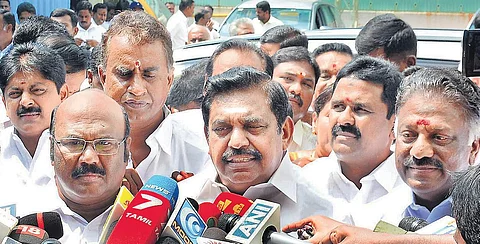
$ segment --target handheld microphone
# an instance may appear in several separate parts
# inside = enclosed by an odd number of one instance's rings
[[[228,233],[229,232],[233,229],[233,227],[237,224],[241,217],[240,215],[234,214],[222,214],[219,219],[218,226],[220,229]]]
[[[454,234],[457,229],[456,221],[453,217],[449,216],[444,216],[444,217],[422,228],[415,232],[415,233],[420,234],[436,234],[434,235],[443,234]]]
[[[218,224],[219,217],[221,216],[221,213],[217,206],[212,203],[208,202],[204,202],[199,205],[198,213],[199,213],[202,219],[207,225],[207,227],[216,227]]]
[[[180,244],[175,238],[169,237],[160,237],[158,241],[154,244]]]
[[[18,223],[18,219],[11,215],[7,212],[2,210],[0,210],[0,237],[2,240],[9,235],[9,234],[17,224]]]
[[[227,234],[226,238],[227,240],[246,244],[254,243],[281,244],[303,244],[306,243],[295,238],[291,237],[284,233],[278,233],[277,230],[280,229],[280,206],[279,204],[259,199],[257,199],[241,218],[231,231]]]
[[[10,237],[6,236],[8,237],[6,237],[2,240],[1,244],[23,244],[19,242]]]
[[[53,238],[49,238],[45,240],[40,244],[60,244],[62,243],[58,240]]]
[[[23,244],[40,244],[45,240],[49,238],[49,237],[48,233],[44,230],[39,228],[39,227],[28,225],[18,225],[13,229],[9,236],[10,237],[15,240]]]
[[[175,205],[178,198],[178,187],[176,182],[168,177],[158,175],[154,175],[149,179],[136,195],[126,209],[108,239],[107,243],[111,244],[134,243],[155,243],[159,238],[161,231],[167,220],[170,212]]]
[[[60,215],[55,212],[46,212],[42,213],[38,213],[27,215],[19,219],[18,225],[29,225],[38,227],[46,231],[51,238],[60,239],[63,235],[63,226]]]
[[[252,204],[254,202],[240,195],[228,192],[221,192],[217,197],[214,202],[214,203],[218,208],[218,209],[224,213],[235,214],[242,216],[243,216],[248,209]]]
[[[227,232],[219,228],[215,227],[211,227],[211,228],[206,229],[202,236],[198,238],[197,239],[197,244],[229,244],[233,242],[227,242],[226,238]]]
[[[197,238],[201,236],[207,226],[200,216],[194,206],[199,204],[195,200],[186,198],[179,208],[175,209],[166,226],[162,234],[162,237],[167,236],[174,238],[180,243],[185,244],[196,243]]]
[[[99,243],[104,244],[112,232],[114,227],[133,198],[133,196],[129,190],[124,186],[122,186],[118,194],[111,210],[103,227]]]
[[[411,216],[407,216],[402,219],[398,225],[398,227],[410,232],[414,232],[428,225],[429,223],[425,220],[421,219],[417,217]]]

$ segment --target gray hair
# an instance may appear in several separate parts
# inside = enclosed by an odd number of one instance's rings
[[[436,68],[425,68],[413,67],[404,71],[405,77],[401,84],[397,94],[396,111],[397,114],[404,104],[415,94],[420,94],[427,98],[431,98],[440,97],[444,99],[445,103],[456,104],[462,111],[466,120],[466,124],[470,123],[470,128],[471,140],[479,137],[479,132],[478,128],[480,123],[480,90],[478,86],[469,79],[456,70]]]
[[[240,18],[231,23],[229,27],[229,32],[230,36],[237,36],[238,31],[239,27],[239,26],[244,25],[250,25],[252,28],[253,30],[253,24],[251,19],[247,18]]]

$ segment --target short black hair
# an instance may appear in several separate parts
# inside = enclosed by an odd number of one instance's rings
[[[53,17],[58,17],[69,16],[71,20],[72,27],[76,27],[78,22],[78,18],[74,11],[69,9],[61,8],[57,8],[50,13],[50,18]]]
[[[329,84],[318,96],[315,100],[314,103],[314,109],[315,113],[319,114],[324,108],[326,104],[330,101],[333,95],[333,84]]]
[[[124,11],[129,9],[129,4],[131,4],[127,1],[129,0],[119,0],[116,5],[115,9],[120,11]]]
[[[18,72],[28,72],[35,71],[39,73],[42,77],[55,83],[58,93],[60,93],[60,89],[65,82],[65,65],[62,58],[54,51],[47,47],[36,43],[27,43],[15,45],[9,54],[3,57],[0,61],[0,88],[4,96],[6,96],[5,89],[11,78]]]
[[[79,2],[78,2],[76,6],[76,10],[75,8],[77,14],[82,10],[88,10],[91,14],[92,12],[92,4],[90,2],[83,0]]]
[[[265,92],[268,98],[267,103],[269,104],[271,112],[275,115],[277,122],[277,132],[281,134],[282,127],[289,113],[289,109],[290,107],[287,94],[280,83],[271,81],[271,77],[266,73],[253,68],[243,66],[245,67],[234,67],[223,73],[209,78],[205,91],[206,91],[204,99],[202,103],[202,112],[205,126],[208,132],[208,126],[211,106],[217,96],[228,94],[232,94],[238,91],[243,91],[251,89],[260,89]]]
[[[316,84],[320,76],[320,71],[318,65],[315,60],[311,56],[306,48],[302,47],[294,46],[296,47],[291,47],[283,48],[279,50],[272,56],[272,60],[274,65],[274,68],[278,66],[279,64],[289,62],[307,62],[313,68],[315,77],[314,84]]]
[[[286,25],[282,25],[280,26],[276,26],[266,31],[260,38],[260,44],[269,43],[279,43],[281,48],[296,46],[300,46],[303,47],[308,48],[308,40],[307,36],[297,29],[293,27]]]
[[[334,83],[333,92],[334,92],[340,80],[343,78],[349,77],[375,84],[379,84],[383,86],[381,97],[382,102],[387,105],[387,113],[386,118],[390,119],[395,112],[396,97],[398,89],[403,77],[396,66],[389,62],[382,59],[366,56],[358,56],[340,70]]]
[[[397,98],[396,109],[397,113],[413,94],[420,94],[426,97],[430,97],[439,96],[445,100],[445,103],[454,104],[460,108],[469,124],[471,132],[478,136],[478,130],[480,118],[480,88],[468,78],[462,75],[459,71],[450,69],[429,67],[429,68],[413,67],[403,71],[406,76],[400,86]]]
[[[205,10],[201,10],[201,11],[197,13],[194,15],[195,23],[198,23],[199,20],[205,17],[205,15],[209,13],[209,12]]]
[[[209,8],[211,13],[215,12],[214,11],[214,8],[210,5],[204,5],[205,8]]]
[[[188,7],[193,6],[191,5],[195,2],[192,0],[181,0],[179,6],[179,10],[182,11],[186,9]]]
[[[210,58],[209,62],[207,65],[206,71],[207,77],[211,77],[213,72],[213,64],[218,56],[224,52],[228,50],[238,50],[246,52],[250,52],[257,55],[263,62],[265,69],[264,71],[271,76],[273,75],[273,64],[271,58],[267,55],[259,48],[245,39],[237,38],[233,38],[221,43],[216,49]]]
[[[10,0],[0,0],[1,1],[5,1],[9,3],[10,6]]]
[[[0,15],[4,16],[3,17],[3,22],[4,26],[10,24],[12,25],[12,34],[15,30],[16,24],[15,17],[12,13],[6,10],[2,9],[0,9]]]
[[[31,3],[27,2],[23,2],[19,4],[17,8],[17,16],[20,16],[22,12],[27,12],[33,15],[36,15],[36,10],[34,6]]]
[[[471,244],[476,244],[480,243],[480,225],[478,217],[480,213],[480,202],[478,199],[480,192],[480,166],[476,165],[464,171],[456,173],[454,179],[451,196],[452,198],[452,212],[457,224],[457,228],[465,242]]]
[[[322,54],[329,52],[335,52],[340,53],[353,57],[353,55],[352,51],[349,46],[343,43],[327,43],[318,47],[312,52],[312,56],[315,58]]]
[[[177,79],[175,79],[173,83],[166,101],[166,105],[167,104],[175,108],[187,105],[188,103],[193,102],[200,108],[203,98],[203,85],[205,80],[205,76],[204,76],[207,64],[208,64],[208,59],[204,59],[188,68],[183,70],[181,76]]]
[[[100,65],[102,65],[102,46],[100,45],[95,46],[97,47],[92,48],[87,64],[87,68],[91,70],[93,74],[96,78],[99,78],[99,75],[98,70]]]
[[[89,51],[81,47],[77,46],[72,38],[59,34],[53,33],[49,35],[41,36],[36,41],[50,48],[58,53],[62,58],[65,63],[66,67],[66,73],[68,74],[75,73],[86,70],[89,55]]]
[[[359,33],[355,41],[355,46],[359,55],[367,55],[378,48],[383,48],[387,58],[395,54],[408,55],[417,55],[417,39],[414,31],[407,23],[392,14],[384,14],[372,18],[362,29]]]
[[[108,8],[106,4],[102,3],[98,3],[93,6],[93,11],[95,14],[98,10],[99,9],[107,9],[108,12]]]
[[[30,42],[35,42],[38,37],[48,35],[55,33],[71,37],[64,25],[56,21],[44,16],[35,15],[28,18],[23,23],[19,25],[14,35],[13,40],[13,44],[18,44]]]
[[[259,9],[260,9],[264,12],[266,12],[268,11],[270,14],[271,12],[270,4],[266,1],[261,1],[256,4],[256,8]]]

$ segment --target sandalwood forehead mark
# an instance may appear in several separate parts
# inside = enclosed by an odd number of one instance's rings
[[[418,125],[422,125],[426,126],[430,125],[430,121],[425,119],[420,119],[418,120],[417,120],[416,124]]]
[[[141,64],[140,60],[136,60],[135,63],[135,67],[139,69],[140,71],[141,69]]]

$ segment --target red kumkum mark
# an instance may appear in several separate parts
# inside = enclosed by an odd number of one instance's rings
[[[351,99],[347,97],[346,99],[345,99],[347,103],[351,103],[353,101]]]
[[[422,125],[426,126],[430,125],[430,122],[428,120],[424,119],[420,119],[415,123],[418,125]]]

